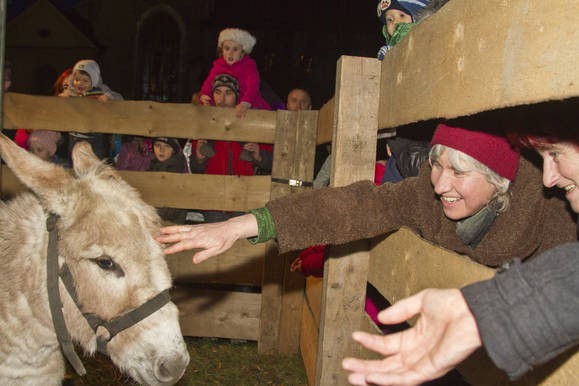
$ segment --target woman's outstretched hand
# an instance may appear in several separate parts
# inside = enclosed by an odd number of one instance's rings
[[[229,249],[239,239],[257,236],[258,232],[257,222],[255,216],[251,214],[246,214],[223,222],[202,224],[198,225],[179,225],[164,227],[160,229],[160,235],[155,239],[159,242],[165,244],[173,244],[165,248],[165,254],[171,254],[186,250],[197,249],[202,249],[193,255],[193,263],[197,264],[209,258],[222,253]]]
[[[342,363],[344,369],[350,371],[349,382],[354,385],[417,385],[442,376],[465,359],[482,344],[475,320],[459,289],[444,290],[428,289],[400,301],[383,311],[377,316],[382,324],[399,324],[418,314],[419,318],[414,327],[398,333],[383,335],[375,335],[362,332],[354,332],[353,338],[363,346],[384,356],[383,360],[366,360],[347,358]]]

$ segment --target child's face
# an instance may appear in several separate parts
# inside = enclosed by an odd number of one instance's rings
[[[29,145],[29,151],[33,154],[42,159],[46,161],[51,161],[51,155],[47,149],[43,146],[37,143],[33,142],[32,141]]]
[[[243,58],[244,52],[242,46],[236,42],[228,40],[224,40],[222,44],[222,55],[227,64],[231,65],[237,62]]]
[[[391,9],[386,11],[385,16],[387,32],[391,36],[393,35],[396,25],[400,23],[412,23],[412,16],[400,10],[395,9]]]
[[[169,159],[173,156],[174,152],[173,148],[171,146],[164,142],[159,141],[155,141],[153,147],[154,149],[154,153],[158,161],[163,162]]]
[[[83,95],[92,88],[92,83],[91,79],[89,75],[78,71],[75,71],[72,76],[72,87],[75,92],[80,95]]]

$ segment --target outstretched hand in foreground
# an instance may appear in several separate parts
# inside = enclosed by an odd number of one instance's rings
[[[342,364],[344,369],[350,371],[349,382],[354,385],[418,385],[424,382],[441,377],[465,359],[482,344],[476,323],[459,289],[440,290],[436,289],[428,289],[402,300],[381,312],[378,317],[382,324],[399,324],[419,314],[419,319],[413,327],[401,332],[384,335],[375,335],[357,331],[353,333],[353,339],[367,348],[384,356],[383,360],[364,360],[353,358],[345,358]]]
[[[197,264],[209,258],[222,253],[229,249],[237,239],[252,237],[256,236],[258,232],[257,222],[255,216],[251,214],[248,214],[237,217],[235,217],[223,222],[202,224],[198,225],[179,225],[164,227],[160,229],[160,235],[156,238],[159,243],[174,243],[164,249],[166,254],[171,254],[186,250],[195,249],[202,249],[193,255],[193,263]]]

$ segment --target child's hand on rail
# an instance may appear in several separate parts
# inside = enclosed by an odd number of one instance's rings
[[[193,255],[193,263],[197,264],[211,257],[222,253],[229,249],[239,239],[257,236],[258,231],[257,222],[255,216],[251,214],[246,214],[223,222],[194,225],[179,225],[160,228],[160,235],[155,239],[161,243],[175,243],[165,248],[165,254],[171,254],[186,250],[195,249],[202,249]]]

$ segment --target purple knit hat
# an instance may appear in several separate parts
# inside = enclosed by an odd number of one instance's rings
[[[438,124],[431,141],[431,145],[440,144],[462,152],[468,155],[482,163],[498,174],[514,182],[514,180],[518,169],[520,154],[511,144],[506,137],[494,135],[489,133],[448,126],[444,124]]]
[[[36,130],[32,131],[28,139],[29,144],[35,143],[45,148],[52,157],[56,152],[58,144],[61,138],[61,134],[59,132],[43,130]]]

